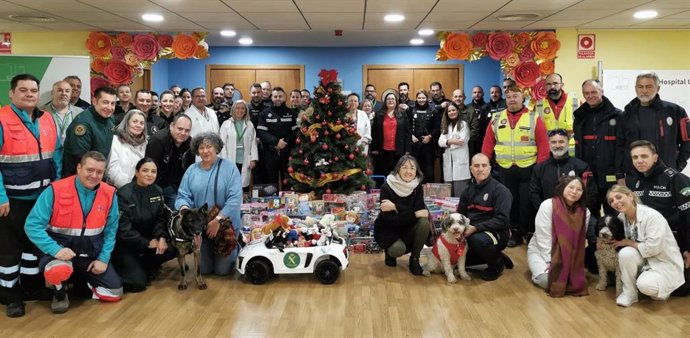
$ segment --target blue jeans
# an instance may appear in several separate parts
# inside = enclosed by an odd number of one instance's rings
[[[235,266],[235,261],[239,252],[239,245],[235,248],[231,254],[226,257],[220,255],[216,255],[213,250],[214,246],[214,240],[208,238],[204,232],[202,241],[201,252],[200,270],[202,274],[213,274],[221,276],[227,275],[231,273]]]
[[[177,193],[178,189],[176,186],[172,185],[161,188],[163,191],[163,196],[165,205],[169,207],[172,210],[176,210],[175,207],[175,201],[177,197]]]

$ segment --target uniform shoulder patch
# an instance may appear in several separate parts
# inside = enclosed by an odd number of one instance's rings
[[[664,172],[667,176],[672,177],[676,175],[679,172],[672,168],[668,168],[664,170]]]
[[[74,134],[77,136],[83,136],[86,132],[86,128],[84,124],[79,124],[75,126],[74,130]]]
[[[687,197],[690,196],[690,187],[686,187],[680,190],[680,194]]]

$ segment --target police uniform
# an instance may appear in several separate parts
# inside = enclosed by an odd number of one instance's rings
[[[262,143],[257,139],[257,149],[259,157],[258,163],[257,163],[252,170],[252,184],[261,184],[266,183],[265,176],[265,171],[263,165],[264,160],[263,147]],[[258,105],[255,105],[253,101],[249,101],[247,105],[248,113],[253,126],[258,127],[258,124],[261,114],[266,107],[260,102]]]
[[[502,99],[496,102],[490,101],[481,109],[475,110],[475,114],[477,117],[479,128],[477,139],[474,149],[471,149],[473,155],[480,152],[485,135],[487,127],[495,114],[507,108],[505,99]]]
[[[288,164],[288,159],[295,136],[295,132],[299,127],[296,123],[296,113],[284,104],[278,107],[274,106],[263,111],[260,117],[257,128],[257,134],[263,146],[263,165],[266,176],[265,178],[267,183],[278,184],[279,176],[279,171],[285,175]],[[287,143],[286,147],[279,151],[275,148],[281,138]]]
[[[533,207],[538,210],[542,202],[547,199],[553,197],[555,188],[560,178],[564,176],[578,177],[582,179],[585,187],[588,204],[589,207],[592,199],[597,193],[595,183],[592,178],[592,174],[587,163],[577,158],[570,157],[566,153],[566,157],[561,159],[556,159],[552,156],[547,160],[536,165],[533,170],[530,186],[530,194]],[[596,216],[600,209],[596,209]],[[594,207],[594,204],[590,205]]]
[[[63,177],[71,176],[76,173],[76,166],[81,161],[81,157],[88,151],[97,151],[103,154],[107,158],[110,152],[113,136],[113,131],[114,124],[113,119],[103,117],[96,112],[93,107],[90,107],[76,117],[67,129],[64,147],[64,162],[62,170]]]
[[[418,139],[418,142],[412,144],[412,154],[418,161],[422,172],[424,176],[424,183],[429,182],[434,182],[434,168],[435,152],[437,143],[433,139],[438,139],[439,133],[439,126],[436,112],[427,105],[423,106],[413,105],[408,111],[408,119],[410,122],[412,135]],[[426,144],[422,144],[422,137],[431,135],[431,140]]]
[[[38,273],[38,263],[37,250],[27,237],[23,228],[26,218],[40,193],[49,186],[51,181],[58,177],[61,164],[61,148],[57,127],[50,113],[34,108],[32,121],[27,112],[19,109],[13,103],[0,108],[0,171],[2,175],[0,186],[0,204],[9,203],[9,215],[0,218],[0,301],[6,305],[22,302],[24,296],[23,292],[34,292],[42,288],[43,281]]]
[[[554,103],[551,99],[547,97],[537,102],[536,109],[539,115],[543,119],[547,132],[556,129],[565,129],[570,135],[569,150],[570,156],[575,156],[575,140],[573,136],[574,131],[573,126],[574,120],[573,113],[578,107],[578,101],[564,92],[565,91],[561,91],[561,97],[558,103]]]

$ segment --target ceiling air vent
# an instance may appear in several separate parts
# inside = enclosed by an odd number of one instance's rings
[[[53,17],[46,16],[24,15],[8,15],[8,18],[15,21],[24,22],[41,23],[54,22],[57,20]]]
[[[534,13],[522,13],[518,14],[514,14],[497,16],[496,19],[500,21],[527,21],[535,19],[539,17],[541,15]]]

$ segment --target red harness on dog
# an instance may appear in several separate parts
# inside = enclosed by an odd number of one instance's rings
[[[447,241],[445,237],[440,236],[441,241],[448,251],[450,253],[451,263],[453,265],[457,264],[459,258],[464,254],[466,242],[464,240],[457,244],[453,244]],[[441,260],[440,256],[438,252],[438,242],[433,246],[432,251],[433,255],[440,261]]]

